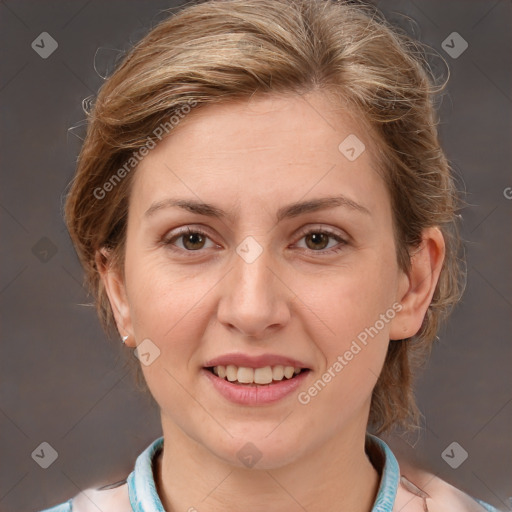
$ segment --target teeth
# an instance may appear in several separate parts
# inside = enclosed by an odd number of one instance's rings
[[[294,368],[290,366],[286,366],[285,368],[284,366],[284,376],[288,379],[292,378],[294,374]]]
[[[217,375],[221,378],[225,378],[226,376],[226,367],[222,366],[218,366],[217,368],[216,366],[217,371]]]
[[[272,382],[273,378],[273,372],[271,366],[267,366],[263,368],[254,369],[254,382],[257,384],[268,384]],[[240,368],[239,371],[240,373]]]
[[[236,367],[233,365],[228,365],[226,368],[226,372],[227,380],[232,382],[237,380],[237,367]]]
[[[237,374],[237,378],[238,382],[243,383],[250,383],[254,382],[254,370],[251,368],[239,367],[238,370]]]
[[[221,378],[226,378],[231,382],[238,382],[244,384],[251,384],[253,383],[262,385],[269,384],[273,381],[281,381],[283,378],[290,379],[301,372],[301,368],[290,366],[277,365],[272,367],[268,366],[256,369],[245,367],[238,367],[234,365],[220,366],[213,367],[213,373]]]
[[[283,379],[284,375],[284,367],[281,365],[279,365],[272,368],[273,380],[279,381]]]

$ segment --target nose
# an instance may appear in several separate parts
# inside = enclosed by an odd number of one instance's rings
[[[223,287],[217,314],[219,321],[233,331],[237,331],[248,338],[261,339],[278,330],[287,324],[291,316],[288,302],[294,295],[280,273],[279,267],[275,262],[268,249],[264,249],[260,255],[253,261],[245,259],[238,254],[234,255],[233,267],[226,277]]]

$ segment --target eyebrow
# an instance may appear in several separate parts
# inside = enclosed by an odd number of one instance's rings
[[[294,218],[307,213],[338,207],[344,207],[356,212],[371,216],[371,212],[364,206],[342,195],[320,198],[306,201],[293,203],[279,209],[276,215],[277,223],[287,218]],[[166,208],[177,207],[201,215],[233,221],[233,215],[211,204],[200,201],[170,198],[153,203],[144,215],[146,218],[158,211]]]

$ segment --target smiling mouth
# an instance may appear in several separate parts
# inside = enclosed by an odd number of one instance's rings
[[[298,375],[311,370],[307,368],[302,368],[290,366],[277,365],[273,366],[267,366],[260,368],[239,367],[234,365],[208,367],[204,368],[218,377],[234,384],[249,386],[267,385],[293,379]]]

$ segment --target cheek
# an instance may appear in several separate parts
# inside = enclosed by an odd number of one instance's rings
[[[329,348],[328,353],[337,352],[345,347],[362,332],[374,325],[382,315],[392,309],[396,281],[393,275],[391,263],[383,258],[361,258],[357,263],[338,269],[334,272],[319,277],[314,281],[309,281],[297,295],[308,298],[304,301],[310,309],[309,316],[315,316],[322,326],[322,330]],[[378,324],[378,330],[387,334],[389,323],[385,321],[384,325]]]
[[[393,307],[393,290],[396,285],[393,272],[393,256],[387,257],[381,252],[378,258],[360,258],[357,263],[338,270],[327,278],[326,276],[318,281],[323,283],[322,292],[310,293],[306,302],[309,310],[308,334],[323,355],[323,362],[325,366],[321,371],[331,390],[325,397],[332,393],[329,398],[341,404],[353,401],[355,396],[368,395],[375,384],[384,362],[389,341],[389,328],[396,313]]]
[[[205,336],[204,332],[208,321],[215,313],[209,299],[219,281],[219,275],[200,266],[191,266],[179,268],[170,264],[160,255],[143,255],[132,252],[125,265],[128,294],[130,298],[130,313],[135,336],[139,342],[149,337],[158,347],[166,366],[184,375],[188,370],[187,366],[197,364],[194,355]]]
[[[358,280],[353,276],[335,281],[324,295],[318,297],[311,309],[317,311],[329,330],[323,329],[321,334],[313,329],[313,324],[318,325],[318,320],[311,318],[311,330],[309,335],[322,355],[322,362],[310,387],[304,390],[300,402],[312,405],[311,410],[321,417],[327,411],[337,425],[341,427],[346,419],[355,415],[369,402],[374,387],[383,367],[389,343],[389,326],[395,311],[389,307],[387,294],[367,293],[371,286],[366,287]]]

